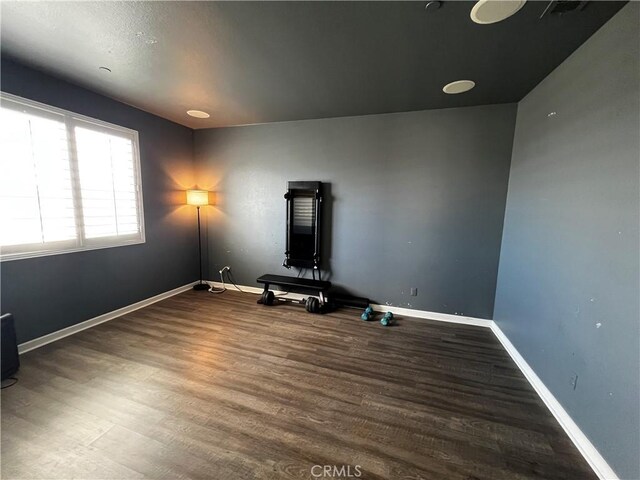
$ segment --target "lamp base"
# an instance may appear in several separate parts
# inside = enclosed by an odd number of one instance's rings
[[[208,284],[204,283],[198,283],[193,286],[193,290],[200,291],[204,290],[208,290],[211,288]]]

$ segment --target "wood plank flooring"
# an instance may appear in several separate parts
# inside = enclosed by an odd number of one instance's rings
[[[377,322],[362,322],[356,310],[342,310],[328,315],[311,315],[296,305],[260,306],[254,295],[228,292],[221,295],[189,291],[23,355],[18,384],[2,391],[2,479],[294,479],[335,478],[456,480],[585,479],[595,476],[489,329],[401,317],[396,327],[384,328]],[[330,472],[314,465],[337,467]]]

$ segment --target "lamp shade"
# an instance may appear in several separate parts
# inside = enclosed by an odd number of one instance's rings
[[[187,205],[200,206],[208,205],[209,201],[208,196],[209,196],[209,192],[205,190],[186,190]]]

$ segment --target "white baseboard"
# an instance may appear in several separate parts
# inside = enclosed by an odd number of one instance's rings
[[[193,282],[135,303],[107,313],[98,316],[82,322],[51,333],[23,343],[17,346],[19,353],[22,354],[76,333],[87,329],[97,325],[114,319],[118,317],[142,308],[188,290],[197,282]]]
[[[619,480],[616,474],[554,396],[520,354],[494,321],[483,319],[383,305],[373,304],[374,312],[390,311],[396,315],[490,328],[526,378],[567,434],[582,455],[601,480]],[[99,316],[19,345],[18,349],[21,354],[126,314],[191,289],[195,282],[183,286]],[[241,290],[248,293],[261,294],[264,288],[240,285],[239,288],[233,285],[225,284],[226,289],[237,291]],[[292,293],[288,293],[286,297],[298,300],[303,299],[304,295]],[[207,282],[217,288],[223,287],[222,283],[213,281]],[[273,291],[278,295],[286,292]]]
[[[495,335],[548,408],[585,459],[601,480],[619,480],[617,475],[582,431],[555,397],[548,389],[494,321],[493,320],[491,328]]]
[[[372,304],[371,306],[375,312],[383,312],[390,311],[395,315],[399,315],[422,319],[426,319],[444,322],[477,326],[487,328],[491,328],[493,321],[471,317],[434,312],[378,304]]]

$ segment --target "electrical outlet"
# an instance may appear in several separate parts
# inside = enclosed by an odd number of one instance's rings
[[[577,387],[578,375],[574,373],[571,380],[571,384],[573,388],[573,390],[576,390]]]
[[[416,287],[412,287],[410,290],[410,296],[417,296],[418,292],[417,293],[417,289]]]

